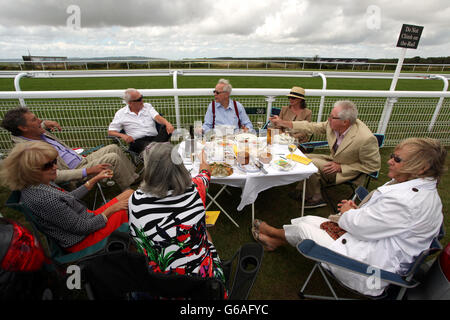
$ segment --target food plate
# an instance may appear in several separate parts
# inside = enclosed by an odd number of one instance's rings
[[[236,142],[252,142],[257,141],[257,136],[253,134],[249,133],[242,133],[235,136],[235,138]]]
[[[225,141],[222,139],[216,139],[215,141],[216,145],[220,146],[218,147],[223,147],[232,146],[234,143],[232,139],[228,139]]]
[[[294,161],[284,160],[286,159],[277,158],[279,159],[272,160],[271,165],[272,166],[277,169],[281,171],[288,171],[294,168],[296,164]]]
[[[211,174],[212,176],[219,177],[225,177],[229,176],[233,174],[233,169],[230,165],[225,163],[214,162],[210,164]]]
[[[239,162],[237,165],[239,169],[243,171],[248,173],[252,173],[259,172],[260,170],[259,168],[252,164],[242,165]]]
[[[281,133],[283,134],[276,135],[274,138],[274,142],[278,144],[287,145],[292,143],[295,142],[295,138],[285,133]]]

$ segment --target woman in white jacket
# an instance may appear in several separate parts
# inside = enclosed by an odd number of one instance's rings
[[[295,247],[302,239],[311,239],[320,245],[352,258],[391,272],[400,273],[407,270],[410,264],[418,254],[429,247],[433,238],[437,235],[443,222],[442,205],[437,189],[437,184],[444,170],[446,151],[437,140],[422,138],[411,138],[403,141],[396,147],[388,162],[389,168],[388,176],[393,179],[370,194],[357,206],[352,200],[344,200],[339,204],[340,214],[331,216],[327,219],[315,216],[309,216],[293,219],[289,225],[284,225],[282,229],[277,229],[260,220],[255,220],[252,231],[255,239],[263,244],[267,250],[275,250],[279,245],[289,244]],[[367,277],[328,266],[336,277],[348,286],[364,294],[375,296],[382,294],[387,282],[375,286],[370,284]],[[338,223],[333,228],[333,222]]]

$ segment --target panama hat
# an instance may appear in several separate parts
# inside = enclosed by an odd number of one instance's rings
[[[287,97],[290,97],[302,99],[304,100],[305,98],[305,91],[304,89],[300,87],[294,86],[291,90]]]

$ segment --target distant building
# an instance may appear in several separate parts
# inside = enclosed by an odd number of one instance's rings
[[[24,62],[26,67],[30,67],[32,69],[55,69],[64,68],[64,61],[67,61],[67,57],[57,56],[33,56],[29,55],[27,56],[22,56]]]

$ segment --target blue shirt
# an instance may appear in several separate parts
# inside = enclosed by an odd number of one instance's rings
[[[41,136],[42,140],[48,143],[54,147],[57,151],[59,156],[67,165],[70,169],[74,169],[78,167],[78,166],[82,160],[80,156],[74,151],[71,149],[67,148],[61,144],[57,141],[48,137],[43,134]],[[82,173],[83,177],[87,176],[86,168],[83,168]],[[21,136],[21,138],[31,141],[34,141],[25,137]]]
[[[219,102],[215,102],[215,126],[220,125],[233,125],[238,130],[238,118],[235,111],[234,104],[232,99],[230,98],[228,108],[225,109]],[[242,126],[244,126],[249,129],[253,129],[252,124],[248,116],[245,111],[245,109],[240,102],[236,102],[240,121]],[[206,132],[212,129],[213,122],[212,101],[208,107],[204,118],[203,131]]]

